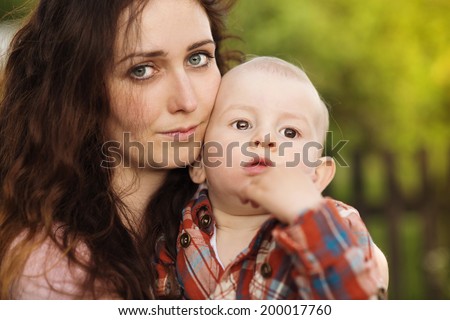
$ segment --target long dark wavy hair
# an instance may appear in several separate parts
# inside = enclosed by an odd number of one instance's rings
[[[155,298],[156,273],[150,262],[155,261],[156,241],[164,235],[168,252],[175,257],[175,244],[182,208],[195,191],[196,186],[190,181],[186,168],[170,170],[166,180],[153,197],[146,210],[143,234],[137,234],[125,227],[120,218],[124,205],[111,186],[113,171],[99,166],[105,156],[102,152],[102,145],[106,140],[104,129],[110,110],[107,90],[104,83],[111,66],[118,20],[124,10],[130,7],[132,13],[129,24],[138,16],[149,0],[41,0],[12,41],[3,79],[0,115],[0,299],[11,299],[11,288],[20,276],[29,254],[41,243],[36,240],[41,234],[55,243],[70,261],[84,269],[88,277],[79,280],[85,294],[73,298],[94,298],[100,296],[96,284],[100,282],[121,298],[130,299]],[[217,45],[216,60],[221,72],[225,72],[229,56],[220,51],[225,36],[225,18],[235,0],[196,0],[203,6],[209,18],[214,39]],[[81,244],[88,247],[90,254],[89,262],[81,261],[75,251]],[[62,231],[62,238],[55,236],[55,225]],[[25,234],[17,244],[19,234]],[[14,250],[9,250],[14,241]]]

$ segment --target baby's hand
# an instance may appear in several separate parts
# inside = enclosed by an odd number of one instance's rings
[[[283,222],[290,223],[302,212],[308,209],[316,207],[323,199],[322,195],[312,180],[312,177],[303,172],[301,168],[295,167],[278,166],[274,167],[269,167],[263,172],[251,177],[249,184],[242,189],[243,202],[250,201],[259,205]]]

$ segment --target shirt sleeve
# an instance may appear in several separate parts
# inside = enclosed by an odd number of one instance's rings
[[[85,274],[79,267],[69,264],[68,258],[64,256],[54,243],[50,239],[46,240],[32,252],[25,265],[22,273],[19,279],[13,288],[13,299],[73,299],[82,296],[82,292],[79,284],[81,279],[85,279]]]
[[[20,276],[11,289],[13,299],[54,300],[79,299],[94,299],[93,294],[85,291],[82,286],[83,281],[86,277],[86,271],[74,263],[70,263],[69,259],[61,251],[58,247],[52,240],[48,238],[41,243],[32,252],[26,262],[23,270]],[[97,292],[95,299],[118,299],[118,295],[106,290],[99,290],[103,287],[97,284]],[[76,251],[77,256],[82,259],[89,259],[89,249],[84,245],[78,247]]]
[[[379,268],[373,256],[373,244],[367,229],[356,210],[332,199],[327,198],[316,208],[308,211],[298,216],[292,225],[276,227],[273,232],[274,238],[287,253],[292,256],[296,268],[292,271],[293,275],[302,291],[303,297],[307,291],[307,297],[311,299],[361,299],[376,298],[383,289]]]
[[[182,295],[182,290],[177,279],[176,274],[176,270],[175,261],[168,252],[165,246],[165,241],[162,237],[157,241],[156,250],[157,254],[156,258],[154,262],[154,267],[157,273],[156,296],[159,299],[171,299],[180,298]]]

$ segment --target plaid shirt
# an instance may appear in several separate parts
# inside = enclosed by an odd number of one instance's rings
[[[357,211],[353,208],[335,200],[328,198],[315,210],[310,210],[299,216],[293,225],[285,225],[272,218],[264,223],[248,247],[244,250],[224,270],[217,259],[210,243],[214,230],[214,220],[211,207],[206,190],[202,190],[196,199],[192,200],[183,212],[183,218],[177,243],[176,271],[185,298],[190,299],[364,299],[377,297],[381,283],[378,269],[372,254],[372,241],[368,232]],[[171,258],[162,251],[159,269],[159,295],[165,295],[170,291],[179,289],[172,276],[174,264]]]

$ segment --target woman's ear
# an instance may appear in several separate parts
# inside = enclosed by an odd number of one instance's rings
[[[205,182],[206,180],[206,173],[205,173],[203,161],[200,159],[201,160],[196,160],[189,168],[189,173],[192,181],[197,184],[201,184]]]
[[[334,177],[335,176],[336,166],[333,158],[331,157],[322,157],[318,160],[322,163],[315,169],[313,180],[318,190],[321,192],[327,187]]]

